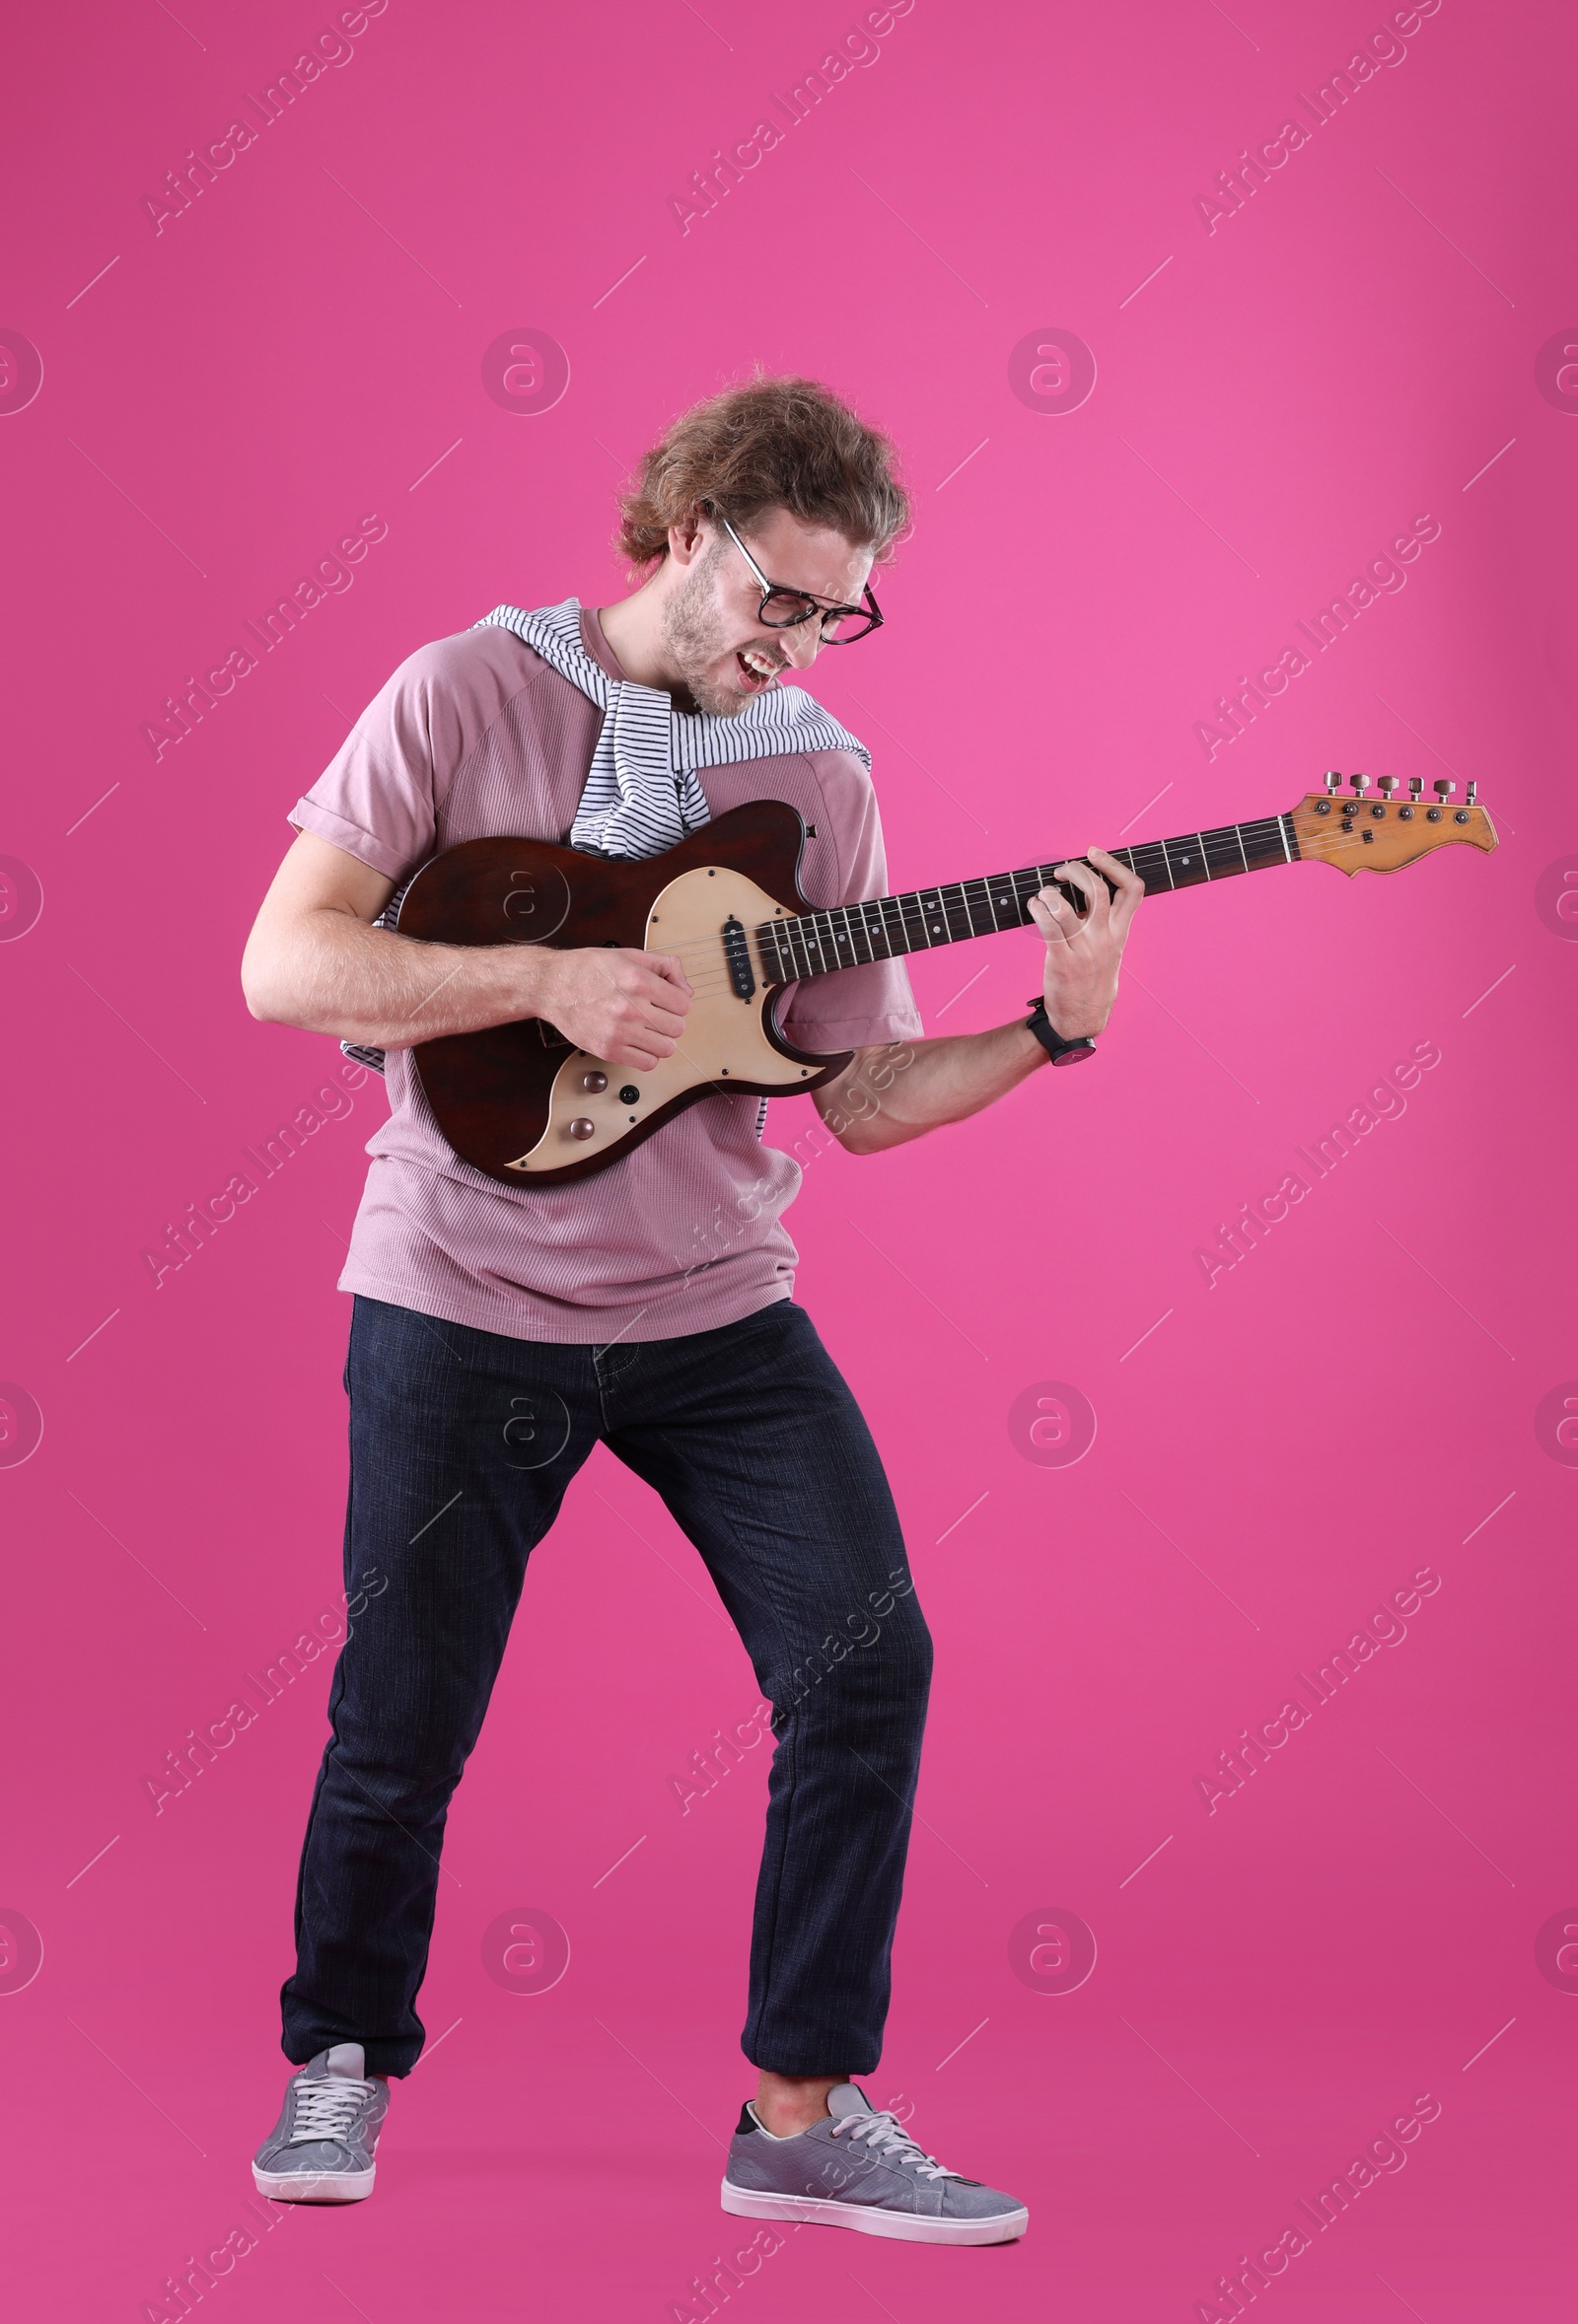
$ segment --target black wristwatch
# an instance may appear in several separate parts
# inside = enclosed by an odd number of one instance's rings
[[[1027,1025],[1045,1049],[1052,1064],[1062,1066],[1094,1056],[1096,1047],[1095,1037],[1090,1036],[1068,1039],[1058,1034],[1047,1018],[1043,997],[1038,995],[1035,999]]]

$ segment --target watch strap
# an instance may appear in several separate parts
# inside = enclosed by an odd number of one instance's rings
[[[1051,1024],[1046,1013],[1043,996],[1036,996],[1032,1002],[1028,1027],[1041,1044],[1053,1065],[1063,1065],[1094,1056],[1096,1048],[1095,1036],[1067,1038],[1059,1034]]]

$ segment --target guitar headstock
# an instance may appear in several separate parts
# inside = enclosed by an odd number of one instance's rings
[[[1427,804],[1421,778],[1410,778],[1402,798],[1398,777],[1382,776],[1376,784],[1378,799],[1366,797],[1371,779],[1359,773],[1349,777],[1350,791],[1342,793],[1340,773],[1329,771],[1324,793],[1310,793],[1291,812],[1302,860],[1325,860],[1350,876],[1360,871],[1392,872],[1410,864],[1431,851],[1450,844],[1465,843],[1490,853],[1499,842],[1486,810],[1476,805],[1476,781],[1469,780],[1465,805],[1453,805],[1457,783],[1439,778],[1432,785],[1434,796]]]

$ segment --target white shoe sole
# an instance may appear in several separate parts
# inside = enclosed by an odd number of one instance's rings
[[[722,2184],[722,2207],[726,2213],[762,2220],[825,2224],[895,2239],[954,2245],[980,2245],[1018,2239],[1028,2228],[1028,2209],[1023,2207],[995,2217],[969,2219],[947,2219],[824,2199],[762,2194],[739,2188],[726,2178]]]
[[[252,2172],[255,2188],[265,2196],[278,2202],[356,2202],[370,2197],[374,2190],[376,2164],[365,2173],[277,2173],[261,2170],[253,2163]]]

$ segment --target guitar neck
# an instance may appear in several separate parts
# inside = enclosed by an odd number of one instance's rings
[[[1050,864],[1034,866],[768,922],[754,931],[771,983],[790,982],[845,967],[936,948],[1031,924],[1030,899],[1043,887],[1054,886],[1078,905],[1084,900],[1068,883],[1054,880]],[[1147,894],[1168,892],[1298,860],[1300,852],[1292,814],[1279,814],[1110,852],[1141,878]]]

